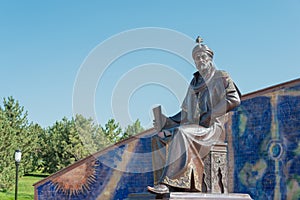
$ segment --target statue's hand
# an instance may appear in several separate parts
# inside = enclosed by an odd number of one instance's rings
[[[169,137],[173,134],[171,132],[167,130],[165,130],[158,132],[157,136],[158,135],[160,138],[164,138]]]
[[[160,132],[159,131],[157,135],[161,138],[165,138],[164,133],[165,132],[161,131]]]

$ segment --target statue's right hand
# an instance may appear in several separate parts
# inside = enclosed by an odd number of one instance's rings
[[[157,133],[157,134],[160,138],[164,139],[162,138],[166,138],[172,136],[172,133],[168,130],[164,130]]]
[[[165,135],[163,131],[160,131],[160,133],[159,131],[157,135],[161,138],[165,138]]]

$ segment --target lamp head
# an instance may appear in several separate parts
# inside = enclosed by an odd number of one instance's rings
[[[18,164],[21,160],[22,153],[21,150],[16,150],[15,153],[15,160]]]

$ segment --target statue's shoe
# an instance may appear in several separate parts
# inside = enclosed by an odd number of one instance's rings
[[[159,185],[155,185],[154,187],[149,186],[147,187],[149,191],[157,194],[164,194],[169,193],[169,189],[166,185],[162,184],[157,184]]]

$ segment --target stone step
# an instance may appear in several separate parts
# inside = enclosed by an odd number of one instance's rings
[[[129,194],[127,199],[125,200],[151,200],[155,199],[168,200],[186,200],[190,199],[205,200],[252,200],[252,198],[247,194],[236,193],[220,194],[203,193],[183,192],[170,192],[172,193],[161,195],[157,195],[150,193],[141,193]]]
[[[127,198],[124,200],[146,200],[159,199],[168,200],[170,196],[170,194],[162,194],[164,195],[155,194],[148,192],[144,193],[137,193],[129,194]]]

